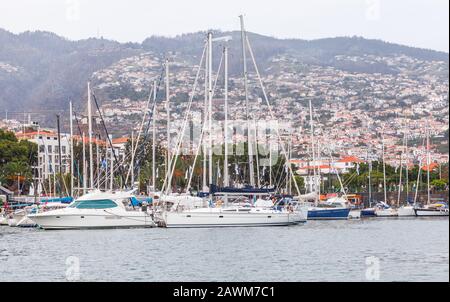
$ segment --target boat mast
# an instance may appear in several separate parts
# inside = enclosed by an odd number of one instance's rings
[[[99,147],[100,135],[97,134],[96,143],[96,151],[97,169],[96,167],[97,173],[97,189],[100,190],[100,178],[101,174],[100,165],[100,151]]]
[[[408,136],[406,132],[405,133],[405,160],[406,184],[406,200],[408,204],[409,194],[409,178],[408,161]]]
[[[209,113],[208,111],[209,127],[208,125],[209,131],[209,151],[208,149],[209,155],[209,184],[210,186],[213,182],[213,165],[212,154],[213,156],[212,149],[212,99],[213,95],[212,72],[212,32],[209,32],[208,35],[208,101],[209,101],[208,105]]]
[[[105,143],[105,158],[104,156],[105,168],[104,166],[105,174],[104,188],[105,192],[107,191],[108,187],[108,172],[109,168],[108,161],[108,147]]]
[[[206,51],[205,69],[205,73],[204,94],[204,100],[203,127],[203,131],[206,131],[207,127],[206,125],[208,120],[208,83],[207,85],[208,77],[208,51]],[[207,148],[205,143],[200,141],[199,143],[203,144],[203,189],[202,189],[205,193],[208,189],[207,182]],[[209,48],[209,44],[207,42],[207,49]]]
[[[254,173],[253,153],[252,146],[253,143],[251,139],[251,133],[249,117],[249,108],[248,85],[248,73],[247,69],[246,48],[246,44],[247,36],[244,25],[244,16],[240,14],[241,32],[242,48],[243,68],[244,78],[245,100],[246,115],[247,123],[247,135],[249,163],[249,172],[250,184],[253,188],[255,186]]]
[[[368,167],[369,165],[368,170],[370,171],[368,171],[369,189],[368,187],[369,195],[369,207],[371,207],[372,203],[372,185],[371,181],[372,163],[370,159],[369,161],[369,153],[367,150],[367,155]]]
[[[111,160],[110,171],[110,190],[113,191],[114,179],[114,149],[111,143],[111,157],[110,162]],[[110,139],[112,142],[112,136],[111,134]]]
[[[87,180],[87,169],[86,152],[85,135],[85,134],[83,131],[82,138],[83,158],[83,194],[86,194]]]
[[[169,172],[170,174],[171,160],[171,156],[170,145],[171,141],[170,136],[170,129],[171,125],[170,120],[170,93],[169,88],[170,90],[169,73],[169,60],[170,59],[166,58],[165,70],[166,94],[166,100],[167,122],[167,150],[166,157],[167,155],[166,162],[166,174],[167,176]],[[171,185],[172,184],[168,184],[168,187],[170,191]]]
[[[90,177],[90,189],[94,189],[94,182],[93,161],[93,155],[92,134],[92,114],[91,97],[90,82],[88,82],[88,128],[89,134],[88,132],[89,142],[89,157]]]
[[[431,163],[430,144],[430,137],[429,139],[430,134],[429,123],[428,124],[426,135],[427,151],[427,204],[430,204],[431,197],[430,194],[430,169]]]
[[[73,105],[71,101],[70,101],[69,105],[70,117],[70,156],[71,160],[70,173],[71,176],[69,177],[71,178],[70,183],[70,196],[73,197],[74,195],[74,157],[73,138]]]
[[[386,172],[385,155],[385,149],[384,138],[384,134],[382,137],[382,151],[383,169],[383,173],[384,191],[384,202],[387,203],[387,196],[386,179]]]
[[[135,179],[134,170],[134,143],[135,145],[134,138],[134,131],[132,131],[131,136],[131,148],[132,152],[131,157],[131,188],[133,188]]]
[[[154,105],[153,107],[152,120],[153,125],[152,130],[152,183],[153,189],[156,193],[156,101],[157,83],[158,82],[154,81],[153,86],[153,99]]]
[[[313,115],[312,102],[310,98],[309,100],[310,122],[311,141],[312,159],[313,175],[312,190],[310,191],[315,192],[316,192],[316,171],[315,164],[316,166],[315,151],[314,132],[314,128]],[[316,199],[316,203],[317,201],[317,197],[315,197]]]
[[[228,81],[228,46],[225,45],[223,50],[224,52],[224,88],[225,89],[224,96],[224,114],[225,118],[224,125],[225,147],[224,154],[225,152],[224,163],[224,187],[228,187],[229,185],[229,177],[228,156],[229,156],[228,151],[229,144],[228,137]]]
[[[400,156],[400,172],[399,179],[398,194],[397,203],[397,207],[400,207],[400,202],[402,187],[402,180],[403,168],[403,164],[404,148]],[[405,145],[405,143],[404,143],[406,135],[406,133],[405,131],[403,142],[403,148]]]
[[[61,116],[57,115],[57,122],[58,140],[58,148],[59,166],[58,172],[59,174],[59,194],[61,199],[62,197],[62,185],[63,180],[62,171],[62,161],[61,142],[60,121],[60,117]]]

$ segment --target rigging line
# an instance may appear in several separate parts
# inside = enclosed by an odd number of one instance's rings
[[[77,117],[77,115],[75,111],[73,111],[75,119],[79,133],[80,137],[82,136],[82,131],[80,126],[79,121]]]
[[[139,132],[139,136],[138,137],[136,146],[133,151],[132,158],[134,157],[136,164],[135,169],[138,167],[145,156],[145,146],[148,140],[148,136],[151,123],[154,118],[153,114],[156,104],[157,100],[157,96],[159,91],[162,79],[164,72],[164,64],[162,68],[156,93],[152,87],[151,89],[148,98],[146,107],[147,109],[144,114]],[[147,113],[148,110],[150,110],[149,105],[154,92],[156,96],[152,99],[155,101],[153,101],[151,113],[149,115],[149,119],[144,133],[143,144],[142,143],[143,148],[139,150],[137,155],[136,153],[139,145],[140,135],[142,135],[142,130]],[[132,166],[131,164],[127,174],[126,183],[129,177],[130,171]]]
[[[253,52],[252,48],[249,41],[248,36],[246,36],[246,40],[248,47],[249,52],[251,56],[254,66],[263,94],[264,97],[269,110],[270,115],[273,120],[275,120],[275,117],[270,103],[260,74],[259,71]],[[289,169],[291,176],[294,181],[295,187],[298,194],[299,195],[300,195],[300,191],[297,183],[295,180],[295,176],[293,172],[292,168],[289,164]],[[287,156],[287,154],[283,144],[281,144],[285,156]],[[279,129],[277,129],[277,134],[279,138],[280,136]]]
[[[136,154],[137,150],[139,146],[139,142],[142,134],[143,126],[144,128],[144,123],[148,113],[150,102],[151,102],[154,91],[153,87],[150,87],[150,91],[148,97],[147,102],[142,119],[136,140],[136,146],[133,148],[132,153],[132,158],[134,158]],[[133,166],[131,164],[128,170],[125,182],[127,183]]]
[[[221,59],[219,65],[214,84],[212,94],[213,97],[215,94],[217,84],[221,69],[222,64],[223,62],[224,54],[222,53]],[[204,130],[205,130],[203,126],[202,128],[201,139],[202,140],[203,140]],[[184,134],[185,129],[180,133],[181,137],[180,135],[181,139]],[[172,160],[176,160],[178,159],[178,155],[176,158],[175,153]],[[201,140],[199,146],[196,152],[199,152],[201,143]],[[199,66],[202,66],[203,61],[203,57],[202,59]],[[178,153],[180,145],[177,149],[176,155]],[[191,179],[192,177],[194,170],[191,173]],[[199,72],[202,71],[203,71],[200,67]],[[194,88],[193,93],[195,92],[196,88]],[[198,153],[195,158],[196,161],[197,158]],[[187,118],[188,116],[190,112],[188,112]],[[195,161],[194,162],[194,168],[195,166]],[[204,50],[206,51],[206,46]],[[186,192],[188,191],[187,189]]]
[[[164,64],[161,72],[158,82],[157,88],[155,94],[154,101],[152,105],[151,113],[149,115],[149,119],[144,133],[143,140],[141,146],[144,146],[138,152],[135,158],[136,158],[136,167],[140,166],[141,163],[145,155],[145,146],[149,139],[150,127],[153,120],[154,123],[155,116],[154,118],[153,114],[155,111],[157,100],[158,93],[159,93],[163,77],[164,71]]]
[[[103,118],[103,115],[98,104],[95,94],[92,92],[91,92],[97,109],[100,117],[101,119],[102,125],[104,128],[111,150],[113,150],[113,145],[107,129]],[[124,185],[126,186],[126,183],[124,183],[123,174],[123,170],[121,164],[119,167],[119,174],[123,184]],[[112,152],[114,157],[115,162],[119,162],[115,153],[116,152]]]
[[[202,130],[200,137],[199,142],[193,164],[192,169],[187,187],[186,188],[186,193],[188,193],[191,187],[191,184],[194,172],[195,172],[196,163],[200,152],[203,140],[205,125],[203,125]]]
[[[191,109],[192,104],[197,86],[198,80],[200,73],[202,64],[205,56],[207,45],[206,41],[205,44],[200,62],[196,75],[194,82],[193,88],[191,92],[189,103],[186,112],[186,116],[184,120],[181,133],[180,132],[174,159],[171,163],[173,163],[173,167],[168,167],[168,173],[166,174],[164,183],[161,191],[164,192],[164,189],[168,190],[171,181],[178,157],[179,149],[181,145],[183,136],[186,128],[188,119]]]

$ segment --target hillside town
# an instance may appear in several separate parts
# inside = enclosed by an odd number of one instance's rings
[[[270,67],[265,70],[263,80],[279,127],[284,137],[282,144],[291,144],[291,161],[297,168],[296,173],[305,178],[305,185],[311,182],[310,169],[316,169],[323,175],[337,169],[339,173],[346,174],[360,163],[383,159],[388,164],[395,167],[404,166],[411,168],[426,161],[425,155],[427,150],[426,137],[429,133],[431,161],[437,167],[448,163],[448,66],[443,62],[422,61],[405,56],[393,57],[380,57],[372,56],[360,57],[338,56],[336,60],[375,64],[381,61],[395,67],[396,73],[364,73],[344,71],[337,68],[302,63],[294,56],[284,55],[272,59]],[[165,99],[165,87],[161,83],[161,68],[163,60],[151,52],[121,60],[109,68],[93,73],[92,80],[96,91],[102,98],[101,110],[106,124],[113,136],[115,152],[123,157],[125,152],[125,144],[130,138],[132,131],[138,132],[143,113],[148,103],[148,96],[155,83],[160,83],[158,89],[156,122],[159,143],[167,148],[167,105]],[[176,54],[172,54],[171,61],[170,93],[171,145],[172,153],[184,118],[196,67]],[[14,131],[19,140],[25,139],[37,143],[42,164],[47,154],[49,163],[58,163],[55,129],[41,129],[28,114],[28,121],[4,118],[0,120],[0,128]],[[239,74],[230,76],[229,105],[229,119],[238,121],[246,119],[242,81]],[[251,73],[249,116],[254,122],[269,121],[268,109],[257,83],[256,75]],[[204,107],[204,94],[201,76],[193,104],[192,123],[201,124]],[[223,88],[218,88],[215,92],[213,103],[214,117],[218,124],[223,123]],[[69,134],[62,134],[62,155],[67,158]],[[81,128],[87,128],[86,111],[83,107],[79,111]],[[219,129],[214,138],[216,144],[223,144],[223,130]],[[51,172],[48,164],[38,172],[47,175]],[[236,143],[245,139],[244,135],[235,134],[234,139]],[[218,74],[217,85],[221,87],[222,80]],[[106,146],[107,141],[100,141],[99,146]],[[310,108],[315,119],[310,120]],[[81,140],[81,132],[74,140]],[[196,148],[197,142],[193,142],[192,150]],[[97,115],[97,128],[100,123]],[[313,139],[315,148],[311,149]],[[64,169],[68,169],[66,162]]]

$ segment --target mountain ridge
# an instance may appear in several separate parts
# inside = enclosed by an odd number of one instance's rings
[[[173,37],[151,36],[140,43],[121,43],[113,40],[100,38],[90,38],[78,40],[71,40],[47,31],[27,31],[19,34],[15,34],[0,28],[0,92],[0,110],[12,110],[20,108],[37,109],[44,107],[50,109],[66,109],[69,99],[78,104],[85,94],[85,84],[91,77],[94,72],[108,67],[122,59],[150,51],[162,57],[170,52],[177,53],[189,62],[197,63],[196,57],[201,55],[202,45],[206,31],[184,34]],[[368,55],[389,56],[407,56],[426,61],[444,61],[448,66],[449,54],[444,52],[406,46],[374,39],[367,39],[360,37],[337,37],[311,40],[295,39],[281,39],[253,33],[248,33],[258,62],[264,70],[271,58],[284,53],[294,54],[301,63],[335,67],[352,72],[383,73],[396,73],[395,68],[382,64],[354,63],[335,59],[340,55],[363,57]],[[230,42],[231,56],[240,56],[240,32],[212,30],[217,35],[231,35],[234,39]],[[237,59],[230,67],[231,72],[237,73],[241,70]]]

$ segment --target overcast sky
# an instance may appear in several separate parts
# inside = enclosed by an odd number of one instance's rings
[[[71,39],[79,39],[100,36],[124,42],[128,41],[139,42],[152,35],[174,36],[180,34],[209,29],[235,30],[239,28],[238,14],[246,15],[247,30],[280,38],[292,38],[313,39],[327,37],[358,35],[413,46],[445,51],[449,51],[449,0],[252,0],[71,0],[0,0],[0,27],[16,33],[28,30],[48,30]]]

